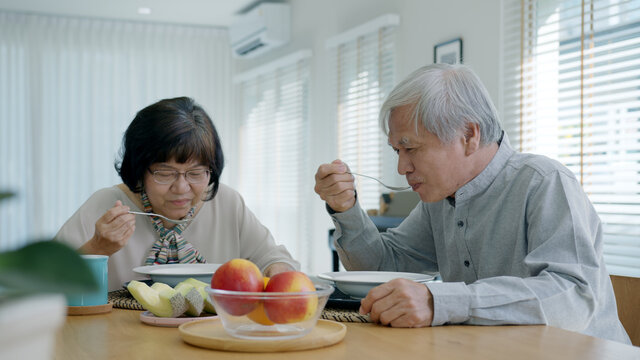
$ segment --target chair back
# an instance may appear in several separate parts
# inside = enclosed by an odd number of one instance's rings
[[[640,346],[640,278],[612,275],[610,275],[615,295],[619,317],[621,322],[628,334],[634,346]]]

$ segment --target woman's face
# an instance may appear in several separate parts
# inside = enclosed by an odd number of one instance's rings
[[[144,180],[144,187],[149,199],[154,212],[173,219],[180,219],[187,215],[190,208],[199,204],[206,195],[205,193],[208,187],[210,173],[204,174],[204,179],[195,183],[190,183],[187,179],[186,172],[191,172],[192,178],[203,175],[201,172],[209,170],[207,166],[197,161],[190,160],[184,163],[178,163],[171,159],[166,162],[152,164],[145,173]],[[153,172],[161,171],[156,177],[162,182],[169,182],[166,184],[159,183],[154,179]],[[175,172],[179,173],[176,180],[172,182],[171,172]]]

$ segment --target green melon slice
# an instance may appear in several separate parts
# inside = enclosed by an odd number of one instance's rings
[[[200,292],[192,285],[187,283],[183,281],[175,286],[175,290],[183,295],[188,305],[188,309],[186,310],[186,314],[192,316],[199,316],[202,312],[204,308],[204,299]]]
[[[194,278],[189,278],[183,281],[184,283],[188,283],[192,285],[199,291],[201,295],[204,299],[204,311],[208,313],[216,314],[216,311],[212,302],[208,294],[205,289],[208,284]]]
[[[159,317],[177,317],[185,313],[188,307],[183,295],[166,284],[159,283],[155,283],[150,287],[144,283],[133,280],[126,287],[136,300],[147,310]]]

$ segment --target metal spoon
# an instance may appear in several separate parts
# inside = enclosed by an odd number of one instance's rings
[[[190,219],[192,218],[179,220],[171,219],[162,215],[153,213],[141,212],[132,211],[128,211],[128,213],[132,214],[141,215],[152,216],[156,216],[166,220],[172,223],[179,224],[187,223],[193,219]]]
[[[375,180],[376,181],[385,187],[391,190],[401,191],[406,190],[407,190],[412,187],[410,186],[401,186],[403,187],[397,186],[393,186],[387,185],[380,180],[374,177],[357,173],[351,172],[347,172],[351,174],[359,176],[364,177]]]

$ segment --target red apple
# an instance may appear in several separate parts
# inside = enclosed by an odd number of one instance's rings
[[[216,289],[235,291],[256,292],[262,292],[264,287],[263,277],[259,269],[255,264],[248,260],[242,259],[232,259],[222,265],[217,269],[212,277],[211,284],[211,288]],[[222,309],[232,315],[237,316],[248,314],[257,307],[259,300],[255,299],[244,298],[237,296],[217,295],[215,299]]]
[[[306,296],[278,299],[268,299],[264,301],[264,305],[265,311],[269,319],[275,323],[288,323],[304,321],[314,316],[317,308],[318,301],[317,294],[306,295]],[[289,271],[273,275],[270,279],[265,289],[266,292],[298,292],[315,291],[315,287],[313,283],[304,273],[296,271]]]
[[[275,325],[267,316],[265,312],[263,302],[259,302],[258,306],[251,312],[247,316],[248,318],[257,323],[264,325]],[[268,277],[264,277],[264,286],[266,286],[270,278]]]

